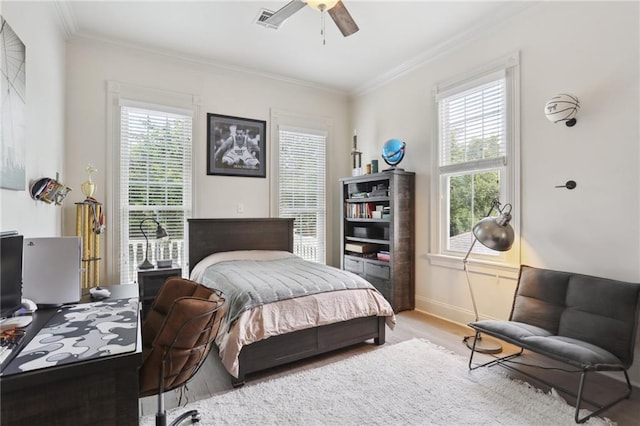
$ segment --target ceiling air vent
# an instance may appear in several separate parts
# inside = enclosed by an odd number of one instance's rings
[[[256,19],[256,24],[266,27],[266,28],[277,29],[279,28],[279,25],[272,25],[265,23],[266,20],[271,17],[274,13],[275,12],[267,9],[261,9]]]

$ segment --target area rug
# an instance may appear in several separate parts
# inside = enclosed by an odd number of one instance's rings
[[[574,409],[554,392],[546,394],[522,382],[511,380],[498,368],[486,368],[468,371],[467,359],[424,340],[415,339],[392,345],[386,345],[370,352],[331,364],[237,389],[203,400],[190,403],[181,408],[168,411],[169,420],[186,409],[198,409],[202,413],[201,425],[477,425],[574,425]],[[613,425],[608,419],[592,418],[586,425]],[[152,415],[141,418],[141,425],[152,425],[154,420]]]

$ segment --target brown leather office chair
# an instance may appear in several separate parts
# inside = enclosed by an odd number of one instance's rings
[[[177,277],[168,278],[162,287],[146,317],[142,329],[143,351],[143,359],[139,374],[139,396],[143,397],[157,394],[156,426],[166,426],[166,412],[164,408],[164,392],[177,388],[187,383],[197,372],[206,358],[216,335],[226,308],[224,295],[220,291],[208,288],[195,282]],[[181,415],[170,424],[175,425],[190,417],[192,422],[198,422],[200,418],[197,410],[191,410]]]

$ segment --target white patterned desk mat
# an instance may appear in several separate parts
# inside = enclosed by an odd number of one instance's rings
[[[138,314],[138,297],[65,306],[60,309],[2,372],[2,376],[102,357],[130,352],[136,349]]]

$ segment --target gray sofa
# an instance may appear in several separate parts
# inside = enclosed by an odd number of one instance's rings
[[[508,321],[494,320],[481,320],[469,324],[476,332],[476,338],[482,333],[492,336],[526,349],[566,363],[578,368],[582,375],[576,399],[575,421],[581,423],[598,414],[630,396],[632,388],[627,371],[633,362],[635,343],[640,305],[640,284],[619,281],[579,274],[542,269],[523,265],[520,272],[510,317]],[[583,390],[587,373],[595,371],[623,371],[627,384],[627,393],[603,405],[593,403],[583,398]],[[475,350],[471,352],[469,364],[470,369],[507,362],[523,352],[505,356],[480,365],[473,365],[472,361]],[[596,405],[598,409],[584,418],[579,418],[580,405],[583,401]]]

